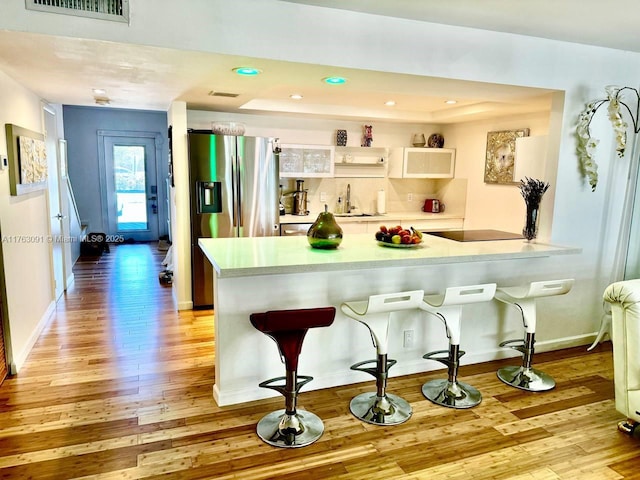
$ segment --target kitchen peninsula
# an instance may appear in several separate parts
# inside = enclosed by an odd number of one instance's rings
[[[219,406],[223,406],[278,395],[271,390],[258,388],[258,382],[281,375],[282,369],[274,343],[251,326],[248,318],[251,313],[271,310],[309,308],[333,305],[339,309],[331,328],[313,330],[308,333],[300,359],[300,373],[315,377],[305,390],[322,388],[371,380],[368,375],[348,369],[351,364],[371,358],[371,339],[365,327],[341,314],[338,306],[344,301],[363,300],[374,294],[420,289],[428,293],[442,292],[447,286],[492,282],[505,285],[546,278],[563,278],[570,275],[563,266],[563,256],[580,253],[581,249],[515,240],[472,242],[459,242],[424,234],[424,243],[416,248],[389,248],[378,245],[371,234],[346,235],[338,250],[315,250],[310,248],[304,236],[219,239],[200,239],[199,244],[214,268],[214,295],[216,355],[214,397]],[[390,377],[442,368],[439,364],[422,359],[424,352],[447,347],[443,324],[421,312],[406,312],[392,318],[389,346],[390,357],[399,361],[390,372]],[[464,315],[474,319],[463,322],[462,346],[467,352],[461,363],[476,363],[514,354],[498,347],[499,341],[521,335],[522,326],[515,318],[507,320],[508,315],[494,301],[467,308]],[[413,344],[404,343],[403,332],[412,330]],[[544,330],[539,338],[553,337],[553,333]]]

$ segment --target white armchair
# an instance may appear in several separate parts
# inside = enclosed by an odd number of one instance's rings
[[[613,349],[614,379],[615,389],[615,402],[616,410],[627,417],[627,420],[619,423],[617,428],[631,435],[640,421],[640,279],[615,282],[608,286],[604,293],[604,300],[611,304],[612,323],[611,334]]]

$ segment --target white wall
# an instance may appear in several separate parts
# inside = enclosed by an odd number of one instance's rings
[[[38,336],[54,309],[50,255],[50,246],[47,240],[49,231],[48,222],[48,208],[46,190],[19,196],[11,196],[9,185],[9,170],[0,170],[0,228],[6,287],[10,346],[13,357],[11,361],[11,368],[14,373],[21,367]],[[38,132],[42,132],[42,113],[40,99],[0,72],[0,123],[4,127],[0,131],[0,154],[7,155],[5,124],[10,123]]]
[[[466,123],[448,126],[443,130],[446,138],[456,149],[456,176],[462,175],[468,179],[468,184],[465,223],[465,229],[495,229],[516,232],[521,232],[523,226],[526,209],[518,187],[513,185],[484,184],[484,174],[487,133],[493,131],[529,128],[531,136],[548,135],[549,113],[508,118]],[[552,190],[556,189],[555,178],[549,180],[552,184]],[[541,208],[541,216],[552,213]],[[552,192],[550,191],[545,196],[550,196]],[[545,162],[542,157],[539,162]]]

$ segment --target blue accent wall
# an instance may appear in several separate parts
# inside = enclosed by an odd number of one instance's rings
[[[98,130],[111,130],[141,132],[158,132],[162,134],[163,141],[161,153],[157,159],[158,183],[158,219],[160,236],[168,234],[167,214],[166,209],[168,192],[165,181],[168,175],[168,159],[167,112],[90,107],[70,106],[64,105],[63,110],[64,131],[67,142],[68,168],[69,176],[76,199],[81,221],[89,225],[89,231],[103,231],[103,216],[106,217],[106,207],[102,206],[100,195],[100,177],[98,155]],[[149,186],[157,183],[149,179]]]

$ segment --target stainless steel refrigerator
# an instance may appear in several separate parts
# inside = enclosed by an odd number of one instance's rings
[[[279,174],[277,157],[273,152],[274,144],[271,138],[214,135],[204,131],[188,131],[190,185],[192,277],[192,295],[194,308],[210,308],[213,304],[213,268],[197,244],[199,238],[272,236],[279,234]]]

